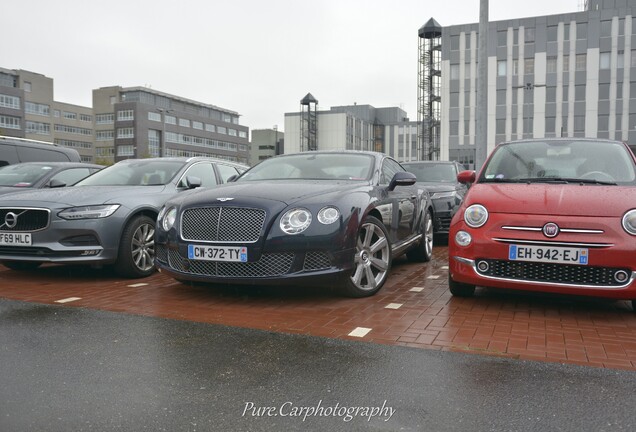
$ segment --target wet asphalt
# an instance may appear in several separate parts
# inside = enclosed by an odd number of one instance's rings
[[[435,351],[269,332],[68,307],[0,300],[0,431],[324,431],[591,431],[636,430],[636,376],[634,372],[515,360],[478,355]]]

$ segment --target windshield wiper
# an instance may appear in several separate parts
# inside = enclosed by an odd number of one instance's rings
[[[525,183],[527,179],[517,179],[497,178],[486,178],[482,180],[481,179],[480,183],[490,183],[488,182],[497,183]]]
[[[614,182],[595,180],[597,179],[568,178],[564,177],[535,177],[531,178],[518,179],[520,181],[530,183],[573,183],[586,184],[609,185],[614,185],[618,184]]]

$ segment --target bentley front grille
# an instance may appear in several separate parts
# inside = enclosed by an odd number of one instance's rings
[[[48,209],[18,208],[0,208],[0,231],[28,232],[41,230],[46,228],[49,223],[49,215],[50,213]]]
[[[303,268],[304,271],[313,271],[327,269],[331,267],[331,263],[328,255],[324,252],[306,252]]]
[[[476,261],[475,269],[481,275],[498,278],[514,280],[553,283],[572,285],[620,287],[626,285],[628,278],[632,273],[630,269],[603,267],[597,267],[581,265],[571,265],[547,263],[497,260],[485,260],[481,259]]]
[[[192,260],[186,258],[182,258],[178,251],[170,249],[168,251],[168,262],[171,268],[184,273],[195,275],[234,278],[258,278],[282,276],[289,273],[294,260],[294,253],[279,253],[263,254],[259,261],[251,262],[223,262]]]
[[[266,215],[265,211],[261,209],[229,207],[207,207],[186,210],[183,214],[181,224],[181,235],[184,240],[191,241],[237,243],[255,243],[261,234]]]

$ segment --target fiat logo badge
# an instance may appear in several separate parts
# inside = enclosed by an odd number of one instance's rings
[[[13,228],[17,225],[18,219],[18,215],[12,212],[8,212],[5,216],[4,220],[5,224],[8,228]]]
[[[542,232],[543,230],[543,233],[546,237],[551,238],[556,237],[559,233],[560,231],[558,225],[555,223],[546,223],[543,227]]]

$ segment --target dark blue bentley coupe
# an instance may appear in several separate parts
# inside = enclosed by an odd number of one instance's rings
[[[415,184],[415,176],[407,171],[396,161],[381,153],[342,151],[338,152],[307,152],[276,157],[264,161],[250,169],[233,182],[217,188],[195,191],[172,199],[165,204],[157,220],[156,238],[156,266],[177,280],[219,283],[257,284],[338,285],[347,296],[360,297],[373,295],[382,287],[388,276],[393,258],[405,253],[410,260],[425,262],[431,259],[433,243],[433,228],[431,202],[427,192]]]

